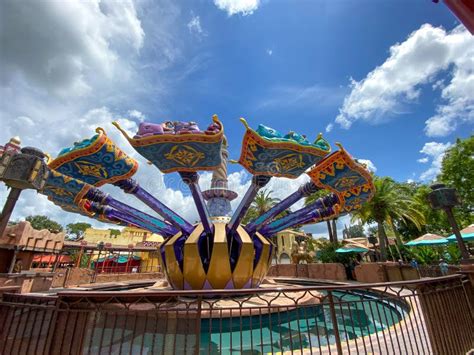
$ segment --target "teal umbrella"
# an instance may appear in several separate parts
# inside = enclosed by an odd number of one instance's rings
[[[448,243],[447,239],[439,235],[429,233],[406,243],[404,244],[407,246],[431,246],[444,245]]]
[[[364,248],[360,247],[341,247],[343,248],[339,248],[335,251],[338,253],[363,253],[368,251],[369,249]]]
[[[462,239],[465,241],[474,241],[474,233],[461,233]],[[454,234],[450,236],[446,239],[450,242],[456,242],[456,237]]]
[[[460,231],[462,238],[465,241],[473,241],[474,239],[474,224],[471,225],[465,228]],[[456,240],[456,236],[453,234],[447,238],[449,242],[455,242]]]

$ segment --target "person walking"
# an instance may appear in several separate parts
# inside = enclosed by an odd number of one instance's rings
[[[448,275],[448,265],[444,259],[440,259],[439,265],[442,276],[444,276]]]

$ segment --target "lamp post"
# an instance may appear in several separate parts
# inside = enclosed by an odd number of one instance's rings
[[[16,147],[7,150],[0,155],[0,181],[4,182],[10,189],[10,191],[0,216],[0,237],[6,229],[7,225],[22,190],[27,189],[34,189],[38,190],[43,187],[47,176],[46,164],[44,160],[45,154],[36,148],[25,147],[20,150],[19,144],[19,140],[15,140]],[[13,139],[8,143],[13,147],[12,143]]]
[[[452,208],[460,204],[460,202],[455,189],[446,187],[443,183],[436,183],[430,186],[433,191],[429,193],[428,197],[430,204],[433,209],[443,209],[448,217],[448,220],[452,228],[453,232],[456,237],[456,240],[462,256],[462,263],[470,263],[470,258],[469,253],[465,245],[460,232],[459,227],[454,217],[453,213]]]

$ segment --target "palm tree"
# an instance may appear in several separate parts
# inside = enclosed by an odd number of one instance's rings
[[[421,227],[425,219],[423,213],[419,210],[417,201],[412,196],[408,195],[406,190],[389,177],[374,177],[375,193],[373,199],[366,203],[359,210],[352,212],[352,220],[358,219],[363,223],[370,223],[375,222],[377,226],[381,256],[382,261],[386,261],[387,254],[386,251],[386,243],[387,237],[384,225],[384,222],[393,226],[395,221],[402,223],[406,221],[412,221],[417,227]],[[401,243],[398,233],[396,233],[397,243]]]
[[[271,197],[273,190],[260,190],[257,194],[255,198],[245,216],[243,220],[243,224],[245,224],[271,209],[274,206],[280,201],[280,199]]]
[[[316,200],[329,194],[330,194],[330,191],[326,190],[318,190],[318,191],[312,194],[305,198],[305,204],[306,206],[310,204],[315,202]],[[326,221],[327,225],[329,238],[330,242],[335,243],[337,242],[337,232],[335,220],[332,221],[332,224],[330,220]]]

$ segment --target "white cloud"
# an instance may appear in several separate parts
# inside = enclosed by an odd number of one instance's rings
[[[273,50],[271,49],[267,49],[266,52],[269,56],[272,56],[273,54]]]
[[[365,159],[357,159],[358,162],[366,166],[369,171],[375,173],[377,170],[376,166],[375,166],[371,160]]]
[[[199,16],[193,16],[187,25],[189,32],[195,34],[199,35],[203,35],[204,32],[201,25],[200,18]]]
[[[427,156],[418,160],[418,161],[426,159],[426,162],[431,159],[431,166],[425,171],[420,175],[420,179],[424,181],[430,181],[436,178],[439,173],[441,169],[442,163],[443,158],[447,149],[451,147],[451,143],[427,142],[419,152]]]
[[[118,1],[80,1],[28,3],[6,0],[0,13],[0,38],[2,45],[0,95],[2,103],[0,107],[0,145],[6,142],[13,136],[20,136],[23,146],[36,146],[54,157],[63,148],[71,145],[75,142],[92,136],[96,127],[103,127],[112,140],[128,154],[137,159],[140,165],[136,178],[145,187],[187,218],[192,219],[196,214],[192,198],[185,187],[174,188],[164,182],[163,175],[153,166],[149,166],[110,123],[116,119],[128,132],[135,132],[139,123],[146,119],[145,114],[135,108],[147,108],[146,102],[151,96],[154,110],[161,99],[160,83],[168,79],[162,71],[181,57],[182,46],[175,31],[181,27],[177,24],[179,10],[172,1],[160,0],[159,4],[145,1],[135,4],[130,0]],[[64,224],[80,221],[87,221],[96,225],[101,224],[82,216],[64,212],[35,191],[24,191],[13,214],[15,220],[31,214],[45,214]],[[123,201],[151,213],[149,209],[132,196],[127,195],[112,186],[107,186],[103,189]],[[0,207],[5,201],[8,193],[6,187],[0,183]],[[146,58],[138,57],[146,52]],[[146,18],[137,16],[146,13]]]
[[[139,122],[143,122],[145,119],[146,118],[144,114],[141,112],[137,110],[133,109],[128,111],[128,116],[139,121]]]
[[[130,55],[137,54],[144,42],[144,32],[132,1],[74,1],[60,2],[54,1],[28,2],[8,0],[2,3],[0,39],[2,50],[0,61],[2,68],[1,85],[7,85],[15,81],[23,81],[47,91],[63,96],[83,95],[91,91],[91,81],[103,79],[111,79],[119,68],[124,71],[119,54],[130,53]]]
[[[426,23],[416,31],[410,34],[404,42],[393,45],[390,49],[390,55],[383,64],[377,67],[372,71],[361,81],[351,80],[351,93],[345,97],[343,105],[335,121],[344,128],[348,129],[356,121],[360,120],[375,123],[383,121],[389,117],[402,112],[406,103],[416,102],[421,93],[421,85],[433,82],[441,72],[450,74],[450,82],[442,89],[441,96],[444,103],[437,107],[437,114],[426,121],[425,133],[429,136],[443,136],[452,132],[460,122],[474,122],[474,42],[469,32],[460,26],[449,32],[441,28],[436,28]],[[438,80],[434,84],[434,88],[442,87],[443,83]]]
[[[417,160],[419,163],[426,163],[430,160],[429,159],[428,157],[423,157],[425,158],[421,158]]]
[[[326,126],[325,130],[327,133],[331,132],[334,126],[332,123],[330,123]]]
[[[252,13],[257,10],[260,5],[261,0],[214,0],[214,4],[221,10],[226,11],[229,16],[237,14],[248,15],[254,14]]]

